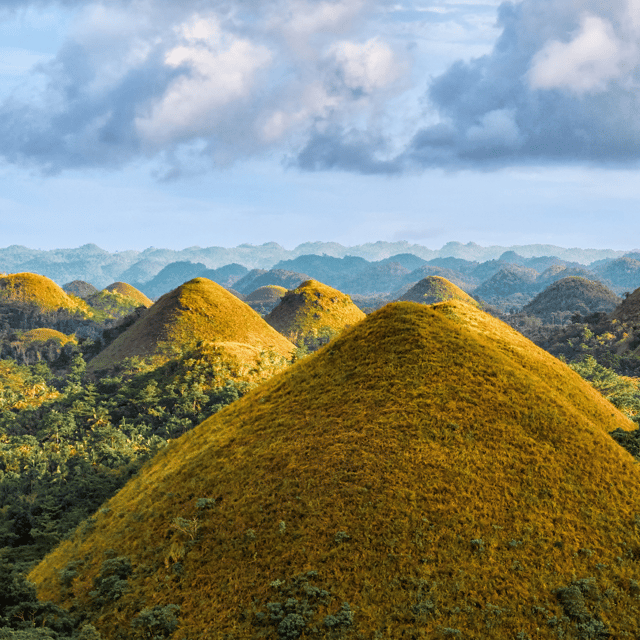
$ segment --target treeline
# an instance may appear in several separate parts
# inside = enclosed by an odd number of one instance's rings
[[[37,602],[32,586],[25,581],[26,571],[121,488],[142,465],[171,439],[178,437],[244,394],[252,384],[239,378],[233,367],[215,346],[199,344],[157,368],[133,358],[111,376],[95,380],[86,375],[86,363],[80,352],[74,353],[65,375],[56,376],[44,361],[32,367],[3,360],[0,369],[0,585],[0,638],[78,637],[96,639],[95,630],[82,629],[82,615],[71,616],[55,607]],[[265,369],[274,365],[265,357]]]

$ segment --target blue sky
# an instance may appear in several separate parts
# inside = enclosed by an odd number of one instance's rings
[[[278,242],[289,249],[304,241],[336,241],[346,245],[382,240],[406,240],[437,248],[451,240],[485,245],[541,243],[598,248],[632,249],[640,246],[638,155],[640,147],[640,0],[525,0],[501,3],[490,0],[242,0],[140,0],[121,2],[0,0],[0,246],[16,244],[45,249],[95,243],[109,250]]]

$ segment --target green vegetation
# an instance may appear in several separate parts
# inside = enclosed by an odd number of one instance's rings
[[[386,638],[393,637],[486,639],[636,637],[639,631],[637,558],[640,547],[640,472],[633,459],[607,435],[615,429],[630,431],[635,426],[577,374],[496,319],[459,301],[430,306],[407,303],[388,305],[163,448],[132,479],[29,574],[42,598],[86,614],[85,622],[110,639],[130,637],[134,618],[172,626],[177,618],[176,638]],[[113,575],[114,598],[98,602],[91,592]],[[104,562],[125,557],[132,568],[124,574],[105,574]]]

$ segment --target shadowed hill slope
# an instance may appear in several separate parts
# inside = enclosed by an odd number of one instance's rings
[[[92,371],[112,367],[126,358],[137,356],[143,357],[160,356],[164,352],[176,352],[199,340],[230,343],[241,343],[261,350],[272,351],[281,356],[289,356],[294,348],[292,344],[266,324],[259,315],[232,294],[219,285],[205,278],[195,278],[162,297],[143,314],[141,318],[91,361],[88,368]]]
[[[334,335],[355,324],[364,318],[365,314],[352,302],[350,297],[333,288],[314,280],[306,280],[297,289],[287,292],[276,307],[264,318],[266,322],[293,342],[316,337],[325,333]]]
[[[89,283],[79,280],[75,280],[62,286],[62,289],[68,294],[72,294],[83,299],[85,299],[99,291],[96,287]]]
[[[640,324],[640,288],[638,288],[625,298],[613,311],[610,317],[623,323]]]
[[[457,286],[444,278],[439,276],[428,276],[417,283],[402,295],[398,300],[415,302],[423,304],[433,304],[453,299],[461,300],[473,305],[479,304],[473,298]]]
[[[287,291],[285,287],[274,285],[268,285],[259,288],[244,297],[244,302],[261,315],[267,314],[277,306]]]
[[[475,639],[636,637],[640,631],[637,573],[640,554],[640,471],[633,459],[606,432],[633,425],[574,372],[499,321],[464,303],[453,301],[431,306],[395,302],[375,312],[311,357],[302,360],[168,446],[93,517],[30,573],[41,597],[81,608],[106,638],[145,638],[143,620],[175,613],[179,621],[175,637],[200,639],[299,638],[462,638]]]
[[[582,277],[572,276],[558,280],[550,285],[522,309],[522,313],[538,317],[547,323],[568,321],[576,312],[582,316],[587,316],[593,313],[602,312],[608,313],[614,310],[621,300],[617,295],[600,282],[592,281]]]

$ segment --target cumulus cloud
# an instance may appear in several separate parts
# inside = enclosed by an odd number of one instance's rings
[[[178,175],[187,164],[212,167],[261,154],[275,154],[306,170],[338,169],[366,173],[395,173],[437,166],[493,168],[512,164],[573,162],[636,164],[640,147],[640,0],[523,0],[503,3],[496,9],[494,0],[451,3],[447,0],[400,5],[392,0],[247,0],[241,4],[217,0],[139,0],[127,1],[63,0],[59,3],[74,8],[75,18],[64,45],[53,59],[34,68],[34,91],[0,96],[0,156],[10,162],[28,164],[53,172],[72,167],[118,167],[141,158],[161,158],[174,167],[164,174]],[[484,55],[458,60],[434,77],[420,77],[415,70],[423,68],[417,39],[439,41],[443,33],[454,34],[444,50],[463,40],[464,29],[492,33],[485,21],[489,11],[497,11],[497,39]],[[0,11],[18,8],[19,2],[0,0]]]

